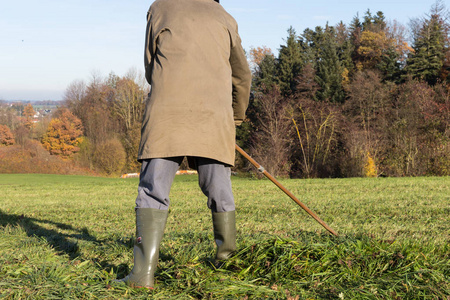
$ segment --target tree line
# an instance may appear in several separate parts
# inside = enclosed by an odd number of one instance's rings
[[[426,16],[410,21],[409,29],[395,21],[387,22],[382,12],[373,13],[368,10],[363,17],[355,16],[351,23],[305,29],[300,35],[290,27],[286,38],[276,57],[267,47],[252,48],[248,54],[253,74],[252,97],[245,122],[237,129],[237,142],[274,175],[300,178],[323,177],[450,175],[450,62],[449,13],[442,1],[437,1]],[[106,174],[139,171],[139,165],[136,160],[144,102],[149,89],[142,74],[133,70],[121,77],[112,73],[105,78],[94,74],[88,83],[77,79],[66,88],[64,103],[51,117],[34,124],[30,118],[35,113],[31,105],[23,106],[19,120],[13,117],[14,108],[0,108],[0,145],[26,144],[27,139],[38,141],[49,153],[91,170]],[[239,155],[235,169],[243,171],[252,169]]]
[[[437,1],[425,17],[412,20],[410,25],[411,43],[407,42],[407,28],[396,22],[387,22],[382,12],[372,13],[368,10],[362,18],[355,16],[350,25],[343,24],[319,26],[313,29],[307,28],[299,36],[293,28],[289,29],[285,45],[281,46],[277,57],[266,47],[253,48],[250,53],[254,77],[253,84],[254,98],[248,111],[248,119],[238,131],[239,144],[253,154],[270,172],[279,176],[303,177],[402,176],[437,175],[450,175],[450,102],[449,98],[450,80],[450,64],[449,13],[442,1]]]
[[[23,147],[36,147],[35,143],[30,144],[30,141],[37,141],[53,156],[57,156],[66,161],[70,161],[75,165],[101,174],[114,175],[124,172],[136,172],[140,167],[136,160],[140,135],[140,128],[145,96],[150,91],[142,75],[135,70],[130,70],[126,75],[121,77],[111,73],[105,78],[93,73],[91,80],[87,83],[81,80],[75,80],[66,88],[63,104],[52,114],[51,118],[44,118],[37,122],[33,121],[34,110],[31,103],[23,107],[13,106],[4,106],[0,108],[0,133],[0,144],[7,145],[17,144]]]

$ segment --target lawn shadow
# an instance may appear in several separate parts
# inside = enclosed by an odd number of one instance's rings
[[[76,228],[71,225],[48,220],[30,217],[24,215],[8,214],[0,210],[0,226],[3,227],[7,226],[18,227],[20,226],[26,233],[30,237],[34,236],[45,238],[49,244],[58,252],[69,255],[70,259],[74,259],[79,256],[79,251],[78,240],[83,240],[97,243],[101,243],[95,237],[91,235],[86,227],[81,228]],[[67,231],[71,231],[71,233],[61,233],[62,230]],[[46,228],[46,227],[53,227],[52,229]]]

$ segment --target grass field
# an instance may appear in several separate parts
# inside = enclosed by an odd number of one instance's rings
[[[205,199],[197,185],[197,176],[181,176],[176,178],[171,193],[172,202],[167,226],[161,248],[160,267],[156,274],[157,287],[152,291],[111,284],[111,280],[123,277],[131,270],[133,261],[134,221],[134,200],[139,180],[74,176],[42,175],[0,175],[0,298],[13,299],[209,299],[450,299],[450,178],[409,178],[286,180],[280,181],[341,236],[333,237],[269,181],[232,177],[237,206],[238,252],[220,269],[216,269],[209,263],[214,254],[211,218]]]

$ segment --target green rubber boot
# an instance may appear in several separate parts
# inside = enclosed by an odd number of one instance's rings
[[[231,212],[212,213],[213,226],[214,230],[214,237],[217,247],[216,258],[216,264],[220,264],[220,262],[225,260],[229,258],[233,253],[236,249],[236,230],[235,211],[229,211]]]
[[[140,208],[136,210],[136,239],[134,247],[134,266],[130,274],[117,282],[125,282],[128,286],[140,288],[142,287],[149,288],[154,288],[154,274],[158,263],[160,243],[162,239],[168,215],[168,211],[149,208]]]

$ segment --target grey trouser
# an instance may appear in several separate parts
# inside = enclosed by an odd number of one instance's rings
[[[174,157],[172,158],[156,158],[143,161],[140,176],[140,181],[138,189],[138,195],[136,199],[136,209],[141,208],[151,208],[163,210],[168,210],[170,203],[169,195],[172,184],[177,171],[184,157]],[[199,185],[203,193],[208,197],[207,204],[208,208],[213,212],[226,212],[235,210],[235,206],[230,177],[231,173],[231,168],[215,160],[200,157],[196,157],[196,164],[198,172]]]

